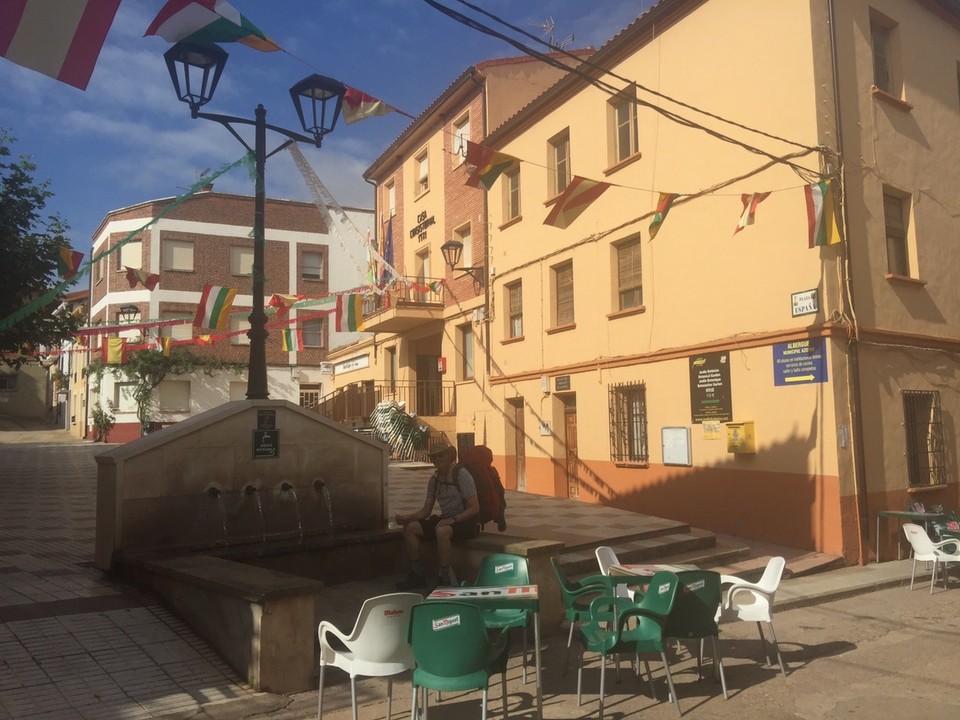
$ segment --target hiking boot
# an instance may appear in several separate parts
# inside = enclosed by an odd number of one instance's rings
[[[407,591],[426,587],[426,577],[411,571],[405,579],[398,582],[395,585],[397,591]]]

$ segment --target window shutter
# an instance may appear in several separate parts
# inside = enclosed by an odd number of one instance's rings
[[[573,267],[571,263],[561,267],[556,270],[556,296],[557,301],[556,312],[556,321],[557,325],[571,324],[574,320],[573,272]]]

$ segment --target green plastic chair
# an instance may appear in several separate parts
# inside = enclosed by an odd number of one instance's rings
[[[504,718],[507,712],[506,669],[509,650],[509,638],[505,629],[492,640],[488,636],[479,607],[470,604],[448,601],[429,601],[412,607],[408,638],[416,664],[413,674],[412,720],[418,719],[418,695],[422,695],[425,716],[429,692],[419,690],[455,691],[482,690],[482,720],[487,718],[488,687],[491,674],[500,673]]]
[[[468,587],[531,585],[528,568],[527,559],[522,556],[505,553],[486,554],[481,560],[476,579],[473,583],[463,581],[460,586]],[[482,615],[485,627],[490,630],[496,629],[509,631],[510,628],[523,628],[523,661],[522,668],[523,682],[527,683],[527,632],[531,611],[512,609],[482,609]]]
[[[597,653],[601,656],[599,707],[599,719],[603,719],[604,707],[606,659],[609,655],[625,652],[645,653],[650,652],[659,652],[665,670],[671,697],[676,698],[666,654],[664,628],[674,605],[679,583],[677,575],[671,572],[662,571],[653,575],[641,600],[637,602],[625,597],[605,596],[595,598],[590,604],[590,620],[581,626],[581,634],[584,650]],[[581,705],[583,660],[581,656],[577,682],[577,703]],[[652,677],[647,666],[647,672],[654,697]]]
[[[570,624],[567,645],[567,651],[563,674],[566,674],[575,626],[590,618],[590,604],[592,600],[600,596],[609,596],[615,593],[614,584],[610,576],[592,575],[582,578],[578,581],[573,581],[567,578],[559,565],[559,559],[555,556],[551,556],[550,562],[556,576],[560,590],[566,619]]]
[[[665,629],[665,637],[681,640],[694,639],[701,641],[709,637],[712,641],[715,671],[719,671],[724,699],[728,698],[723,667],[718,648],[719,630],[716,617],[722,601],[721,575],[715,571],[697,570],[677,573],[680,583],[676,599]],[[697,666],[698,678],[702,677],[702,643],[699,643],[701,651],[697,653],[698,662]],[[679,713],[680,709],[678,700],[676,704]]]

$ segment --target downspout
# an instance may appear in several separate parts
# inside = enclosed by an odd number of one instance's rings
[[[846,291],[847,301],[853,320],[853,324],[848,342],[848,352],[847,359],[850,394],[851,449],[854,461],[854,485],[858,527],[858,564],[862,566],[867,562],[866,556],[870,523],[867,502],[866,473],[863,440],[861,378],[859,360],[858,328],[856,320],[852,282],[852,255],[850,247],[850,228],[845,199],[846,177],[841,109],[840,79],[837,55],[836,17],[834,0],[827,0],[830,35],[831,61],[835,107],[836,147],[840,166],[842,223],[844,238],[843,247],[845,271],[844,276],[845,288],[841,288],[841,295]]]
[[[488,193],[483,191],[484,244],[483,282],[484,288],[484,312],[483,321],[486,375],[485,384],[489,382],[491,370],[490,303],[490,285],[491,281],[490,254],[489,242],[491,238],[488,203]],[[472,79],[481,89],[482,105],[483,103],[482,113],[484,125],[484,136],[487,135],[489,120],[487,102],[487,90],[485,80],[474,75]]]

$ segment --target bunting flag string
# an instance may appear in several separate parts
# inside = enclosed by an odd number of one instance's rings
[[[745,228],[748,225],[754,224],[757,206],[770,195],[770,191],[761,193],[741,194],[741,200],[743,204],[743,209],[737,227],[734,231],[734,235]]]
[[[249,169],[253,167],[253,153],[246,153],[243,157],[222,167],[192,184],[187,191],[174,199],[156,216],[140,227],[129,232],[121,241],[90,258],[87,263],[78,269],[76,275],[70,282],[64,281],[59,283],[6,317],[0,320],[0,331],[7,329],[55,300],[62,295],[73,281],[78,280],[90,272],[97,262],[117,251],[125,245],[141,236],[142,232],[156,223],[174,210],[191,197],[199,192],[208,184],[225,173],[243,164]]]
[[[153,292],[160,280],[160,275],[149,273],[143,270],[124,266],[126,273],[126,278],[129,284],[130,289],[134,289],[139,284],[141,284],[148,290]]]
[[[482,184],[485,189],[489,190],[503,172],[516,162],[519,162],[518,158],[495,150],[487,146],[467,140],[466,164],[471,165],[476,169],[469,173],[465,184],[472,187],[476,187]]]
[[[363,331],[365,326],[362,309],[362,295],[357,294],[353,295],[338,296],[336,307],[336,332],[348,332]]]
[[[225,0],[169,0],[160,10],[143,36],[157,35],[173,44],[181,41],[205,43],[238,42],[263,52],[272,52],[282,50],[280,46],[268,37],[257,27]]]
[[[650,240],[654,239],[658,233],[670,209],[674,202],[680,195],[676,193],[662,193],[661,191],[654,216],[649,228],[650,236]]]
[[[609,188],[612,184],[592,180],[575,175],[563,192],[556,200],[553,207],[545,220],[543,224],[565,229],[595,200]]]
[[[76,276],[81,262],[84,255],[80,252],[72,250],[72,248],[66,246],[60,248],[58,260],[58,270],[61,277],[65,280],[69,280]]]
[[[227,326],[231,308],[238,289],[206,284],[203,288],[193,324],[196,327],[223,329]]]
[[[303,340],[301,327],[287,328],[281,331],[281,336],[282,350],[286,352],[291,352],[298,351],[303,349]]]
[[[836,221],[831,180],[823,180],[804,187],[808,226],[808,244],[809,248],[839,243],[841,238]]]

